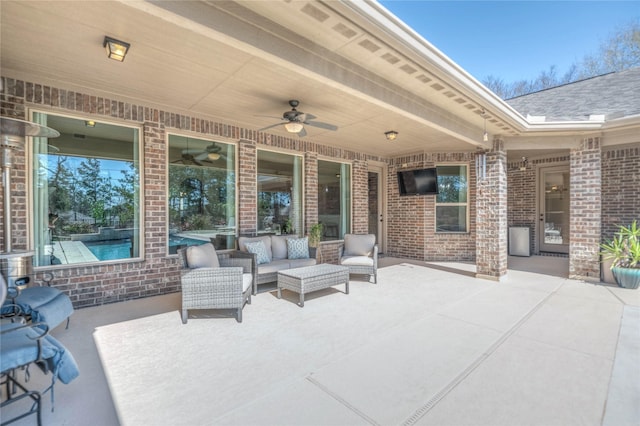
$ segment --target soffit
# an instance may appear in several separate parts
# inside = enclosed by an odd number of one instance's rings
[[[410,73],[402,69],[410,60],[404,56],[401,63],[392,64],[382,52],[371,52],[366,47],[373,37],[323,4],[306,2],[245,2],[240,5],[230,2],[157,2],[26,2],[2,1],[1,6],[1,75],[80,91],[85,90],[100,96],[203,117],[256,130],[276,122],[288,108],[287,99],[300,99],[300,110],[316,115],[317,120],[338,125],[336,133],[308,126],[305,140],[385,157],[424,151],[440,152],[474,150],[471,139],[481,139],[483,122],[478,105],[435,76],[427,77],[426,68]],[[131,51],[123,63],[107,60],[101,45],[105,34],[132,43]],[[314,7],[323,7],[332,14],[329,29],[300,9],[310,4]],[[229,33],[198,22],[197,16],[203,9],[216,25],[229,20]],[[499,133],[504,123],[490,116],[487,123],[490,133]],[[392,143],[384,140],[383,132],[394,129],[400,132],[400,137]],[[289,136],[280,126],[267,132]],[[420,74],[432,80],[420,82]],[[230,34],[241,28],[244,35]],[[285,13],[287,6],[298,8]]]

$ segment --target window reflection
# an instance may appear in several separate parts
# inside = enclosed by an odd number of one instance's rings
[[[259,150],[258,155],[258,210],[257,215],[258,219],[257,228],[259,234],[299,234],[303,233],[302,224],[302,158],[299,156]]]
[[[35,112],[34,121],[58,130],[61,135],[56,139],[33,138],[34,245],[35,249],[34,266],[85,263],[132,258],[140,256],[140,169],[138,139],[139,129],[98,122],[91,128],[85,126],[84,120]]]
[[[235,248],[236,225],[235,220],[235,145],[170,134],[169,139],[169,193],[168,206],[169,210],[168,245],[169,254],[176,254],[178,248],[213,241],[217,249]]]
[[[349,164],[318,160],[318,222],[323,224],[323,232],[322,241],[342,239],[345,233],[350,232],[351,205],[351,168]]]

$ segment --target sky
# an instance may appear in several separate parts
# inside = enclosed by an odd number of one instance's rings
[[[555,64],[559,78],[575,63],[580,62],[585,55],[597,53],[600,44],[606,40],[618,29],[635,20],[640,20],[640,0],[621,1],[482,1],[380,0],[381,4],[474,77],[481,81],[491,75],[500,78],[506,83],[522,80],[532,80]]]

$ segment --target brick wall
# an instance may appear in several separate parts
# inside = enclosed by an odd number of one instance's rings
[[[620,148],[603,150],[602,161],[602,239],[609,239],[613,237],[618,225],[629,225],[635,220],[640,221],[640,142],[631,146]]]
[[[538,201],[537,176],[538,168],[570,163],[568,152],[567,155],[552,155],[534,159],[529,159],[525,170],[519,170],[522,165],[521,160],[508,163],[507,168],[507,173],[508,181],[507,185],[508,193],[508,226],[522,227],[526,227],[530,228],[530,247],[531,253],[536,254],[538,250],[536,242],[538,237],[537,234],[538,216],[537,199]]]
[[[503,140],[494,140],[492,150],[486,154],[486,178],[478,182],[477,204],[476,247],[476,264],[478,276],[488,277],[499,279],[507,273],[507,174],[506,153]]]
[[[257,196],[256,191],[256,151],[260,146],[305,153],[306,184],[317,178],[317,155],[354,162],[354,191],[362,191],[362,174],[366,186],[366,165],[368,161],[384,161],[379,157],[328,146],[318,145],[311,141],[278,136],[216,122],[210,118],[188,116],[143,105],[138,105],[125,102],[3,77],[0,99],[0,111],[3,116],[26,119],[27,108],[32,107],[60,114],[71,114],[90,119],[107,119],[140,125],[143,129],[144,159],[144,182],[145,206],[143,219],[145,236],[144,259],[105,264],[56,267],[37,270],[36,279],[40,279],[44,272],[53,271],[56,277],[52,285],[69,294],[76,308],[120,301],[153,295],[180,291],[178,258],[167,254],[166,239],[167,226],[166,197],[166,131],[191,131],[210,138],[222,137],[238,141],[239,168],[238,173],[238,234],[255,233]],[[27,190],[24,152],[16,152],[12,176],[11,196],[12,200],[13,231],[12,246],[14,250],[27,248],[28,234]],[[317,185],[307,185],[305,192],[305,217],[308,223],[317,221],[317,202],[313,192]],[[325,244],[326,261],[337,261],[337,243]],[[367,215],[359,201],[354,207],[353,215],[359,217]],[[2,202],[0,204],[0,214],[4,214]],[[0,236],[5,234],[2,226]]]
[[[359,233],[363,234],[368,233],[368,167],[366,162],[357,160],[353,162],[352,167],[352,224],[351,228],[353,233]]]
[[[471,261],[475,259],[476,200],[476,190],[475,185],[476,177],[474,153],[424,153],[396,158],[389,164],[387,179],[387,255],[422,260],[444,260]],[[466,164],[469,168],[469,221],[467,233],[435,233],[435,195],[419,196],[400,196],[398,190],[397,171],[404,169],[411,169],[431,167],[443,164]]]
[[[569,277],[593,280],[599,280],[600,274],[600,265],[599,246],[601,238],[601,178],[602,174],[601,157],[601,140],[597,137],[583,140],[578,148],[571,150],[570,159],[570,183],[571,187],[570,196],[570,254]]]

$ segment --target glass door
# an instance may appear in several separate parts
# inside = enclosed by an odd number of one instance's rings
[[[539,213],[540,221],[540,225],[538,234],[539,242],[539,250],[544,252],[569,253],[569,231],[570,217],[569,213],[570,203],[569,190],[570,186],[569,177],[569,166],[554,166],[556,167],[540,168],[540,209]]]

